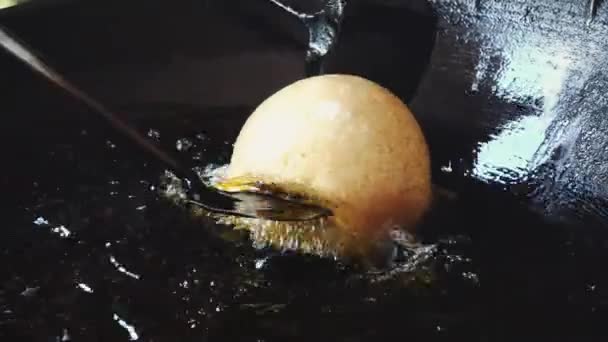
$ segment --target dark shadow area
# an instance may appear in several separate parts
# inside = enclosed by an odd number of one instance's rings
[[[360,75],[375,81],[391,90],[405,102],[409,103],[415,94],[422,78],[426,71],[435,42],[436,20],[431,10],[425,11],[414,11],[407,5],[375,5],[373,1],[359,2],[355,1],[352,7],[347,9],[342,30],[335,53],[328,59],[326,69],[327,73],[348,73]]]
[[[69,2],[27,10],[19,8],[0,14],[0,22],[44,56],[56,68],[103,101],[118,104],[157,102],[181,103],[202,107],[211,107],[241,105],[254,106],[279,88],[304,76],[304,53],[308,34],[302,24],[281,9],[265,0],[247,1],[183,1],[167,4],[159,2]],[[407,101],[412,97],[423,74],[433,46],[435,20],[431,15],[412,11],[406,8],[355,2],[347,12],[342,36],[335,53],[328,61],[328,72],[341,72],[361,75],[383,84]],[[60,94],[4,53],[0,53],[0,71],[6,81],[0,87],[4,109],[29,115],[43,108],[61,108],[65,105]]]

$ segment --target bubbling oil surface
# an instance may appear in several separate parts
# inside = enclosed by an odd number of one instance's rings
[[[400,249],[407,249],[414,254],[420,251],[429,251],[434,245],[425,246],[415,242],[415,236],[408,233],[401,227],[397,226],[384,228],[378,227],[389,232],[385,239],[370,246],[370,242],[366,240],[362,241],[346,230],[336,226],[332,221],[324,218],[309,221],[283,222],[259,219],[238,217],[211,213],[201,208],[196,207],[191,208],[193,217],[210,216],[214,218],[218,224],[226,225],[238,230],[243,230],[249,233],[249,237],[254,248],[273,248],[282,252],[292,252],[309,254],[327,258],[334,258],[371,266],[383,268],[393,263],[396,255],[400,254]],[[186,195],[179,178],[167,170],[162,180],[161,194],[181,206]],[[207,185],[212,187],[218,182],[226,179],[228,165],[219,165],[211,164],[198,170],[200,176]]]
[[[69,124],[61,123],[41,123],[12,137],[28,143],[10,145],[5,156],[13,161],[5,168],[3,183],[9,202],[3,206],[0,254],[0,334],[1,340],[39,341],[53,340],[66,341],[285,341],[335,340],[372,341],[397,337],[430,341],[471,339],[476,341],[496,335],[514,336],[530,329],[551,334],[539,317],[583,317],[591,327],[595,314],[605,312],[606,278],[593,266],[607,254],[599,245],[604,235],[595,232],[593,244],[582,238],[582,234],[569,234],[511,210],[503,201],[471,187],[470,195],[446,207],[435,208],[416,242],[404,234],[393,236],[396,247],[391,266],[376,271],[362,270],[333,257],[289,252],[256,244],[249,233],[218,222],[212,217],[194,215],[164,196],[166,171],[101,124],[90,120]],[[200,111],[166,107],[137,122],[139,128],[164,148],[171,150],[210,179],[216,170],[230,160],[231,144],[249,111],[245,108]],[[533,224],[527,232],[513,228]]]

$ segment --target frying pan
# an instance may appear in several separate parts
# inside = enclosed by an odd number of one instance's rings
[[[602,2],[570,1],[475,1],[471,0],[395,1],[352,1],[347,7],[343,30],[333,53],[328,57],[326,71],[359,74],[385,85],[409,104],[423,127],[433,152],[435,182],[453,188],[471,181],[482,181],[512,194],[549,218],[603,226],[607,213],[606,201],[608,147],[604,132],[605,46],[606,21]],[[142,102],[185,103],[195,106],[254,105],[282,86],[305,76],[303,58],[307,40],[307,29],[291,15],[267,1],[192,2],[184,1],[167,7],[160,3],[120,2],[33,2],[0,11],[0,20],[45,55],[65,73],[108,102],[122,104]],[[14,113],[33,113],[33,105],[43,107],[58,105],[57,94],[2,54],[2,85],[2,106]],[[307,2],[301,9],[313,12],[321,2]],[[16,124],[20,115],[5,117],[5,126]],[[35,120],[54,120],[63,115],[58,112],[55,116]]]
[[[446,262],[461,277],[481,278],[481,286],[470,288],[457,281],[441,285],[437,295],[411,295],[400,282],[374,286],[365,282],[345,281],[331,265],[288,259],[261,258],[254,251],[218,241],[180,214],[178,224],[150,209],[153,224],[111,202],[111,212],[92,217],[68,217],[68,228],[86,238],[70,240],[31,226],[30,213],[3,216],[4,243],[0,261],[0,309],[0,339],[12,325],[18,336],[62,339],[63,327],[84,340],[133,340],[132,326],[158,341],[195,340],[242,340],[248,334],[268,340],[388,340],[393,334],[432,341],[459,340],[604,340],[608,285],[602,263],[606,256],[606,161],[608,150],[605,118],[607,8],[605,3],[567,0],[396,0],[350,1],[337,46],[327,60],[326,71],[359,74],[388,87],[409,104],[421,124],[431,148],[434,182],[463,195],[478,196],[480,188],[505,196],[551,220],[574,224],[565,232],[533,220],[501,202],[480,197],[473,207],[486,233],[474,235],[475,245],[447,243],[475,260],[475,270]],[[252,108],[278,89],[306,75],[304,65],[307,31],[296,18],[265,0],[251,0],[107,1],[34,0],[0,11],[0,23],[26,41],[69,78],[113,108],[121,108],[133,123],[160,116],[171,122],[184,113],[204,116],[203,124],[217,134],[238,134],[239,125],[217,126],[221,110],[209,118],[201,108],[242,108],[239,120],[244,121]],[[56,184],[81,183],[87,186],[94,177],[79,179],[80,169],[67,174],[76,178],[66,181],[61,172],[72,167],[31,162],[26,150],[43,156],[49,135],[55,147],[65,131],[60,128],[97,125],[96,118],[6,54],[0,53],[1,185],[6,194],[2,208],[21,208],[44,190],[28,192],[39,177]],[[90,159],[88,145],[65,152],[71,159]],[[314,13],[320,2],[293,0],[292,5]],[[285,308],[263,307],[265,302],[285,303]],[[251,303],[261,304],[263,311],[237,305]],[[110,164],[115,154],[99,153]],[[100,121],[98,129],[112,131]],[[206,324],[192,328],[191,322]]]

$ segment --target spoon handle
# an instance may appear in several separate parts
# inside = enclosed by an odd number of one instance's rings
[[[0,26],[0,45],[7,51],[30,67],[34,71],[43,76],[52,83],[70,94],[75,98],[87,105],[106,119],[118,130],[129,137],[143,148],[154,155],[173,169],[180,170],[184,170],[177,162],[166,153],[158,148],[141,135],[133,128],[120,119],[112,112],[107,108],[82,90],[75,86],[67,80],[33,53],[31,49],[8,32],[4,27]]]
[[[192,198],[192,202],[209,210],[221,212],[230,212],[239,200],[222,195],[206,186],[195,172],[184,167],[168,154],[154,145],[127,123],[118,118],[118,116],[88,94],[71,83],[48,65],[29,48],[8,32],[4,27],[0,26],[0,45],[14,56],[23,62],[34,71],[88,106],[93,110],[104,117],[113,127],[124,134],[146,151],[163,163],[178,177],[185,183],[188,195]]]

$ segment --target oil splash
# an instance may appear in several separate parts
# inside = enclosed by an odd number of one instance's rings
[[[362,243],[354,236],[334,226],[327,219],[299,222],[282,222],[222,215],[211,213],[199,207],[193,207],[190,211],[193,218],[210,217],[218,224],[227,228],[219,235],[228,240],[236,239],[234,234],[229,234],[229,230],[245,232],[252,247],[260,251],[271,249],[281,253],[295,253],[349,263],[358,267],[362,267],[363,273],[358,275],[373,283],[382,283],[398,281],[402,286],[416,284],[430,284],[439,276],[438,272],[449,269],[448,264],[461,263],[460,267],[472,267],[472,259],[462,258],[442,247],[445,243],[421,243],[415,236],[397,226],[390,230],[389,238],[371,246]],[[168,170],[161,178],[159,190],[162,196],[183,207],[185,196],[181,181]],[[195,169],[206,185],[211,186],[225,178],[228,164],[210,164]],[[478,280],[473,269],[461,272],[465,280],[477,286]],[[456,241],[454,236],[450,241]]]

